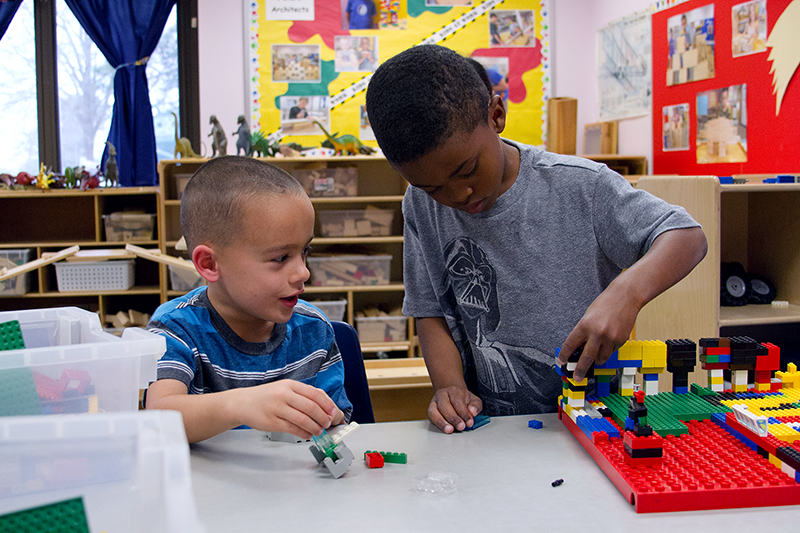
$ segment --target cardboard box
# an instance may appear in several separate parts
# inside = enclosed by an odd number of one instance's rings
[[[394,211],[382,209],[363,209],[361,210],[324,210],[319,212],[321,232],[321,237],[345,237],[368,236],[390,236],[394,217]]]
[[[547,111],[547,150],[551,152],[563,154],[576,154],[577,126],[577,99],[570,97],[555,97],[548,100]]]
[[[408,339],[407,331],[407,317],[401,316],[381,316],[377,317],[357,317],[355,320],[360,342],[400,342]]]
[[[324,257],[311,257],[307,259],[309,269],[311,273],[311,286],[342,286],[365,285],[384,285],[389,284],[392,255],[336,255]]]

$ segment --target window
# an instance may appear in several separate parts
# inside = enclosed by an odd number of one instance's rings
[[[49,44],[55,36],[60,146],[52,153],[60,153],[61,169],[82,164],[92,173],[99,165],[109,131],[114,100],[113,88],[114,70],[80,25],[63,0],[56,0],[55,5],[56,35],[41,35],[37,37]],[[20,171],[38,174],[40,157],[37,115],[36,44],[34,9],[49,9],[46,3],[35,0],[23,2],[0,43],[0,76],[4,81],[0,87],[0,171],[15,175]],[[176,9],[174,7],[157,46],[149,59],[146,70],[154,121],[157,147],[157,159],[172,158],[174,146],[174,121],[172,112],[179,116],[178,29]],[[16,80],[10,84],[4,80]]]

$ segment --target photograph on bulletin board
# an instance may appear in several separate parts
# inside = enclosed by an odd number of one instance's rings
[[[668,26],[669,52],[667,76],[667,85],[669,86],[707,79],[714,77],[715,32],[714,19],[714,3],[669,18],[667,22]]]
[[[405,30],[407,26],[407,19],[406,0],[380,0],[379,11],[379,28],[383,30],[388,29]]]
[[[281,128],[285,133],[295,135],[323,135],[322,131],[313,121],[317,121],[327,128],[330,121],[328,99],[328,95],[320,95],[316,96],[291,96],[281,97],[279,101],[281,116]]]
[[[732,9],[732,57],[737,57],[766,51],[767,29],[767,0],[758,0],[735,5]]]
[[[341,6],[341,21],[343,30],[356,30],[377,29],[380,17],[378,9],[374,0],[340,0]]]
[[[689,103],[667,106],[662,108],[663,140],[663,151],[672,151],[689,150]]]
[[[492,10],[489,15],[490,21],[489,31],[490,45],[494,47],[517,47],[534,46],[536,41],[533,36],[534,28],[534,12],[526,10],[517,10],[513,11],[503,10]]]
[[[494,90],[506,98],[508,117],[503,136],[524,143],[542,147],[546,139],[546,106],[550,86],[548,17],[550,0],[485,0],[481,2],[438,2],[434,4],[428,0],[314,1],[314,20],[267,20],[266,14],[277,0],[246,0],[245,18],[246,28],[247,89],[251,97],[248,102],[251,129],[274,142],[293,142],[306,146],[318,146],[324,139],[319,127],[299,124],[289,117],[291,108],[297,107],[301,97],[308,98],[308,107],[326,111],[318,119],[330,132],[360,136],[371,148],[377,148],[363,109],[369,79],[382,62],[411,47],[421,44],[435,44],[447,47],[466,57],[482,61],[491,72]],[[502,45],[491,46],[490,12],[494,15]]]
[[[747,87],[743,84],[698,93],[696,99],[697,121],[697,163],[701,164],[718,163],[741,163],[747,161]]]

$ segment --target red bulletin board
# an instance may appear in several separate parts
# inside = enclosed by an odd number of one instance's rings
[[[773,49],[769,48],[764,52],[733,58],[731,46],[732,28],[731,11],[733,6],[742,3],[746,0],[719,0],[714,3],[715,29],[715,76],[709,79],[670,86],[666,85],[669,49],[667,22],[669,18],[712,3],[707,0],[691,0],[672,8],[652,14],[653,116],[653,150],[654,174],[686,174],[727,176],[737,174],[780,173],[800,173],[800,70],[795,71],[784,96],[779,113],[776,117],[776,97],[773,93],[772,61],[768,59]],[[698,164],[696,156],[697,127],[696,98],[698,93],[740,84],[747,84],[747,161],[743,163],[726,163]],[[690,149],[685,151],[664,151],[662,132],[662,107],[689,103]],[[767,35],[771,34],[773,27],[781,14],[794,0],[767,0]]]

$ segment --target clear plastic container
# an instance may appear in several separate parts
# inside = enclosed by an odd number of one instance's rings
[[[389,284],[392,255],[337,255],[339,256],[309,257],[307,261],[311,274],[311,285],[316,286],[343,286],[366,285],[384,285]]]
[[[359,317],[355,318],[356,324],[360,342],[398,342],[408,340],[407,317],[401,316],[382,316],[378,317]]]
[[[321,237],[345,237],[368,236],[391,236],[394,211],[381,209],[367,209],[365,210],[327,210],[319,212]]]
[[[26,294],[30,288],[30,277],[33,273],[25,273],[0,282],[0,296],[9,296]],[[15,267],[29,262],[31,255],[31,249],[4,249],[0,251],[0,268],[4,267],[10,270]]]
[[[186,292],[207,284],[206,280],[195,271],[195,272],[185,269],[174,267],[172,265],[168,265],[171,286],[172,290]]]
[[[291,173],[303,187],[308,195],[312,197],[329,196],[356,196],[358,193],[358,176],[356,167],[343,167],[338,168],[308,169],[296,169]]]
[[[332,321],[343,321],[347,303],[347,299],[340,299],[342,300],[324,301],[311,301],[307,302],[318,308]]]
[[[19,321],[26,349],[0,351],[0,416],[123,411],[136,411],[139,404],[139,392],[156,379],[156,363],[166,350],[165,338],[138,328],[126,328],[120,337],[103,331],[98,315],[75,307],[0,312],[0,323],[15,320]]]
[[[0,462],[3,474],[0,478],[0,514],[6,514],[81,497],[91,533],[105,531],[119,533],[181,533],[185,531],[206,531],[199,519],[192,489],[189,450],[181,415],[176,411],[144,411],[128,413],[110,413],[64,417],[16,417],[0,418]]]
[[[58,291],[63,292],[117,290],[126,290],[134,285],[135,259],[117,261],[83,262],[59,262],[55,263]]]
[[[153,240],[153,232],[155,221],[155,214],[149,214],[117,212],[107,215],[103,215],[106,237],[106,241],[113,242],[137,242]]]

